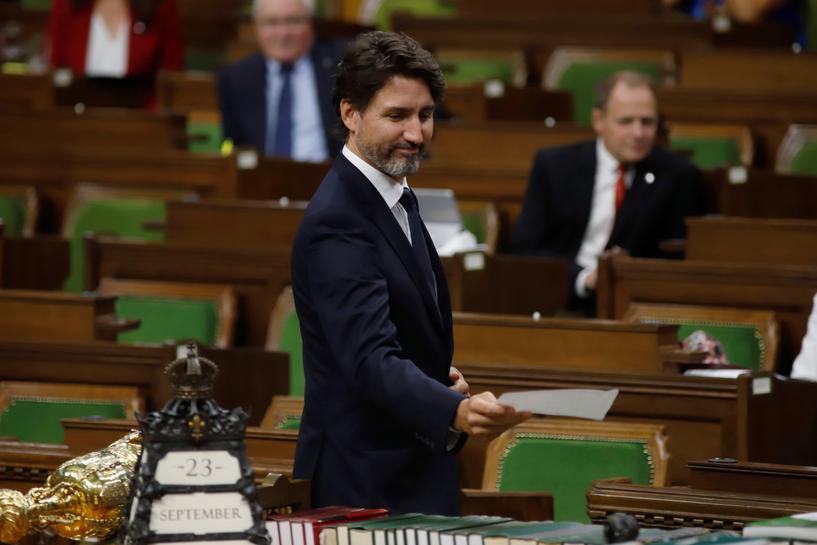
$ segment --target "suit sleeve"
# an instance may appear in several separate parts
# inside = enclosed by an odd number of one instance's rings
[[[679,168],[676,180],[676,190],[672,200],[671,209],[667,215],[667,220],[663,234],[662,239],[677,239],[686,237],[686,231],[685,218],[702,214],[704,210],[703,185],[702,176],[698,168],[687,162],[684,167]]]
[[[237,145],[241,144],[239,136],[239,132],[233,108],[234,101],[231,92],[230,77],[228,68],[220,72],[218,76],[218,98],[224,137],[226,139],[230,139]]]
[[[366,226],[350,215],[337,214],[313,225],[305,256],[308,273],[309,296],[314,305],[330,352],[339,366],[346,387],[388,414],[400,426],[414,431],[431,440],[434,449],[444,450],[446,435],[454,417],[457,407],[465,397],[422,372],[413,362],[403,357],[395,325],[390,319],[390,296],[386,278],[378,265],[380,259]]]
[[[523,206],[511,242],[511,249],[512,253],[523,255],[546,255],[544,248],[548,229],[547,224],[549,200],[546,161],[546,156],[540,151],[535,157],[529,176],[528,184],[523,202]]]
[[[161,69],[178,71],[184,69],[184,52],[182,36],[182,27],[180,17],[176,5],[175,0],[164,0],[158,9],[157,16],[157,21],[160,26],[161,40]]]

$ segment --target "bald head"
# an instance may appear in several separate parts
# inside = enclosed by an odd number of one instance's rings
[[[260,49],[267,58],[284,63],[290,63],[309,53],[314,40],[314,35],[311,12],[303,0],[253,0],[253,15],[257,39]]]

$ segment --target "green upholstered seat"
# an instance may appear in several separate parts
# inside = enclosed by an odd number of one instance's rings
[[[78,209],[69,230],[70,244],[70,273],[64,284],[65,291],[78,292],[83,290],[84,262],[84,245],[83,238],[86,233],[93,232],[103,234],[109,234],[148,241],[156,241],[163,240],[165,234],[161,231],[154,231],[146,229],[143,224],[147,221],[163,221],[167,215],[164,201],[148,199],[108,199],[88,201]]]
[[[391,17],[394,12],[406,12],[421,16],[446,16],[454,14],[456,10],[453,6],[447,5],[439,0],[383,0],[377,10],[374,16],[374,23],[377,28],[383,30],[391,30]]]
[[[661,62],[638,62],[622,60],[618,61],[575,62],[566,67],[556,84],[556,89],[568,91],[572,93],[574,100],[574,121],[579,124],[586,125],[591,124],[591,113],[594,103],[594,89],[597,82],[619,71],[626,70],[631,70],[639,72],[651,77],[656,81],[660,81],[664,70]]]
[[[51,8],[52,0],[20,0],[19,5],[26,9],[41,11],[49,11]]]
[[[745,367],[754,370],[761,370],[766,348],[761,334],[755,326],[739,324],[691,323],[685,323],[678,328],[678,338],[680,342],[696,330],[701,330],[720,341],[731,364]],[[673,321],[668,322],[663,323],[678,323]]]
[[[305,385],[303,362],[302,342],[297,314],[294,309],[286,317],[281,335],[279,350],[289,354],[290,364],[290,396],[303,396]]]
[[[187,126],[187,134],[189,138],[188,151],[196,153],[219,153],[223,139],[223,131],[221,123],[197,121],[188,121]]]
[[[791,159],[789,168],[789,172],[793,174],[817,175],[817,141],[813,140],[807,140]]]
[[[509,85],[514,83],[515,69],[513,65],[509,60],[497,59],[488,59],[447,57],[439,60],[441,68],[448,84],[469,84],[493,80],[498,80]]]
[[[117,318],[141,319],[140,328],[118,334],[118,341],[135,343],[142,342],[162,343],[169,340],[194,340],[205,345],[215,345],[218,322],[218,313],[217,302],[210,300],[182,299],[124,296],[119,296],[115,304]]]
[[[299,429],[301,419],[301,415],[285,415],[283,419],[276,425],[275,429],[294,430]]]
[[[7,236],[18,236],[22,234],[26,219],[26,203],[25,198],[16,196],[4,196],[0,195],[0,218],[4,225],[4,234]]]
[[[741,164],[740,147],[738,142],[732,138],[722,137],[670,137],[670,147],[674,150],[692,152],[690,159],[697,167],[704,169]]]
[[[66,418],[93,417],[123,419],[127,415],[124,403],[120,401],[84,401],[71,399],[31,398],[14,398],[0,417],[0,436],[14,436],[25,442],[58,443],[64,443],[63,430],[60,420]]]
[[[577,437],[562,437],[543,434],[525,434],[517,436],[513,442],[507,446],[500,464],[497,486],[498,491],[548,491],[554,496],[554,520],[575,521],[587,521],[585,494],[595,480],[613,477],[629,477],[636,484],[649,484],[653,481],[651,460],[646,448],[646,442],[629,439],[585,439]]]
[[[184,53],[184,66],[186,70],[190,71],[213,72],[217,71],[222,67],[227,64],[226,54],[224,48],[212,49],[187,46]]]
[[[809,0],[806,10],[806,39],[807,49],[812,50],[817,50],[817,0]]]
[[[461,213],[462,220],[464,229],[473,234],[477,241],[477,243],[484,243],[486,238],[485,228],[482,222],[482,216],[479,212],[473,211],[475,212],[465,212]]]

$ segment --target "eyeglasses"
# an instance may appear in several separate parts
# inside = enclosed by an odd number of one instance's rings
[[[265,28],[272,28],[279,27],[291,28],[300,27],[306,25],[310,22],[310,16],[292,16],[290,17],[276,18],[256,19],[256,25]]]

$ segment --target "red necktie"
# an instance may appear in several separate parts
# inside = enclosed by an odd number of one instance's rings
[[[616,181],[615,194],[615,216],[619,214],[626,192],[626,167],[621,163],[618,168],[618,177]]]

